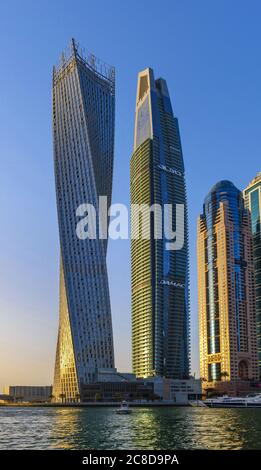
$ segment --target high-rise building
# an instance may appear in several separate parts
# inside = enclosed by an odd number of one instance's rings
[[[259,375],[261,379],[261,230],[260,226],[261,216],[261,172],[259,172],[257,176],[251,181],[243,193],[245,201],[246,208],[250,210],[251,218],[251,226],[253,238],[253,251],[255,274],[255,291],[256,313],[257,339],[259,362]]]
[[[244,202],[241,192],[229,181],[220,181],[213,187],[205,198],[203,212],[198,221],[197,247],[198,263],[198,292],[200,351],[200,372],[202,379],[206,381],[206,385],[221,381],[234,381],[248,379],[258,379],[258,367],[255,316],[254,283],[254,272],[250,218],[248,211],[244,207]]]
[[[85,203],[92,204],[98,213],[99,196],[107,196],[109,206],[111,202],[114,145],[115,95],[115,76],[113,68],[101,63],[92,55],[87,55],[80,50],[73,39],[69,50],[62,55],[59,65],[53,69],[53,133],[55,178],[61,254],[60,271],[60,302],[59,327],[55,367],[53,394],[56,400],[71,401],[78,399],[81,394],[81,385],[93,382],[97,368],[114,367],[114,357],[111,313],[106,262],[107,238],[82,239],[77,237],[76,228],[79,218],[76,214],[77,207]]]
[[[133,371],[139,377],[162,376],[170,378],[181,378],[189,375],[190,366],[189,345],[189,293],[187,209],[186,192],[183,157],[178,122],[173,113],[167,86],[165,79],[154,79],[153,69],[148,68],[138,74],[134,145],[134,150],[131,161],[131,203],[137,205],[159,205],[163,210],[164,204],[173,206],[173,216],[171,228],[176,228],[176,205],[181,205],[184,210],[184,242],[181,249],[171,250],[167,248],[167,237],[154,236],[158,230],[156,213],[151,212],[149,223],[151,237],[132,237],[131,245],[132,295],[132,351]],[[132,231],[137,230],[132,216]],[[138,221],[138,234],[140,229]]]

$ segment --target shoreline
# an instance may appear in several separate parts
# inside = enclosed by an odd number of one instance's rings
[[[90,408],[101,407],[99,408],[108,407],[112,407],[119,408],[122,402],[103,402],[99,403],[95,402],[89,402],[87,403],[0,403],[0,407],[19,407],[48,408]],[[189,403],[170,403],[164,402],[166,403],[128,403],[131,408],[138,407],[136,408],[161,407],[192,407],[193,405]]]

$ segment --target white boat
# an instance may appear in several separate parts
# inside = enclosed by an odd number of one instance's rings
[[[123,401],[120,408],[116,410],[116,413],[121,414],[130,414],[132,411],[129,407],[128,403],[125,401]]]
[[[238,397],[230,397],[226,395],[224,396],[211,399],[207,399],[203,402],[209,407],[220,408],[243,408],[247,407],[252,408],[261,408],[261,394],[259,394],[254,396]]]

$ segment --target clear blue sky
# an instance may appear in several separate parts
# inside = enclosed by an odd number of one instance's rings
[[[51,126],[51,87],[52,67],[72,36],[90,51],[116,68],[117,87],[115,168],[114,175],[113,202],[129,203],[129,163],[132,150],[137,72],[149,66],[154,68],[155,76],[163,77],[167,80],[174,111],[179,120],[186,170],[189,201],[191,282],[192,373],[198,370],[197,292],[196,269],[196,219],[202,208],[202,202],[208,190],[218,179],[230,179],[241,189],[260,171],[261,104],[261,70],[260,61],[261,31],[260,27],[261,5],[259,1],[219,0],[101,1],[49,1],[1,1],[0,12],[1,72],[0,77],[0,206],[1,220],[0,245],[0,390],[3,384],[43,384],[52,382],[55,348],[58,320],[58,280],[59,248],[54,186]],[[131,370],[130,326],[130,253],[128,241],[110,241],[108,258],[116,356],[118,369]]]

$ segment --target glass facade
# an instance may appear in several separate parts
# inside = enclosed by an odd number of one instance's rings
[[[217,183],[208,194],[204,201],[203,212],[198,221],[198,257],[200,344],[200,352],[201,374],[209,383],[222,380],[231,380],[257,378],[257,356],[255,322],[254,289],[254,278],[251,229],[249,215],[244,206],[244,202],[241,192],[229,181],[224,180]]]
[[[245,200],[246,207],[250,210],[251,218],[251,223],[253,239],[253,250],[255,273],[255,292],[256,314],[257,337],[259,358],[259,375],[261,379],[261,231],[260,227],[261,211],[261,173],[259,173],[243,192]]]
[[[217,212],[222,201],[228,204],[233,221],[234,228],[233,233],[234,241],[233,246],[235,263],[233,268],[234,272],[236,296],[235,297],[235,307],[237,346],[238,351],[240,351],[240,333],[239,310],[239,303],[245,301],[244,263],[242,260],[242,233],[241,229],[242,213],[244,209],[243,198],[242,200],[240,192],[230,181],[222,181],[213,187],[211,191],[205,199],[204,208],[204,213],[208,233],[207,244],[207,259],[208,269],[207,274],[208,320],[208,354],[220,353],[220,319],[218,289],[217,250],[216,246],[217,240],[215,229],[215,223]],[[221,370],[220,363],[214,363],[209,365],[210,380],[221,380]]]
[[[53,123],[54,163],[61,255],[60,280],[60,312],[53,392],[56,400],[73,401],[81,396],[81,384],[91,383],[94,379],[97,368],[114,367],[114,358],[111,314],[106,261],[107,239],[78,239],[76,232],[77,221],[76,210],[83,203],[93,204],[98,214],[99,196],[104,195],[108,197],[108,206],[111,202],[114,143],[115,95],[114,69],[99,62],[93,55],[85,56],[72,39],[71,47],[68,53],[62,55],[60,64],[54,69],[53,80]]]
[[[146,204],[150,206],[157,204],[163,209],[165,204],[171,204],[173,208],[172,230],[176,228],[175,210],[178,203],[185,208],[184,246],[178,250],[166,250],[166,236],[159,240],[155,235],[158,229],[156,215],[152,211],[149,223],[151,231],[151,239],[132,239],[131,249],[132,267],[132,348],[133,370],[137,376],[147,377],[157,375],[173,378],[181,378],[189,375],[190,364],[189,347],[189,288],[187,210],[186,190],[183,157],[178,122],[173,113],[166,82],[162,79],[155,80],[152,69],[147,69],[139,74],[138,81],[135,126],[134,151],[131,161],[131,204]],[[135,223],[132,218],[132,228]]]

